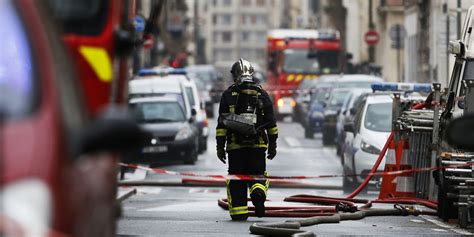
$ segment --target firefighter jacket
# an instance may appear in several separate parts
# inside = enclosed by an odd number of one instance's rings
[[[278,135],[278,130],[273,110],[273,104],[270,97],[267,92],[261,89],[259,91],[246,89],[240,90],[238,86],[234,84],[224,91],[221,98],[219,108],[219,117],[216,132],[216,140],[218,149],[226,147],[227,151],[243,148],[267,148],[269,144],[276,146],[276,142]],[[240,104],[239,95],[248,93],[253,94],[257,93],[258,97],[259,105],[256,111],[257,121],[255,127],[258,128],[257,137],[253,143],[254,144],[245,144],[239,143],[238,134],[229,129],[227,129],[220,119],[221,115],[227,113],[239,113],[237,106],[238,100]]]

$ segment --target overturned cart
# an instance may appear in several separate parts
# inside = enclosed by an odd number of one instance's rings
[[[472,215],[470,211],[474,204],[473,200],[474,188],[474,172],[472,164],[474,160],[474,153],[465,152],[454,149],[447,144],[444,137],[446,130],[446,125],[449,121],[445,112],[447,103],[440,103],[445,100],[441,94],[439,84],[434,84],[432,93],[424,103],[416,103],[413,101],[401,101],[399,97],[395,95],[394,102],[394,118],[395,140],[399,139],[407,141],[408,161],[414,169],[423,169],[430,168],[433,172],[416,172],[412,174],[415,197],[432,200],[437,200],[438,206],[438,216],[446,221],[449,219],[458,219],[461,226],[465,227],[472,222]]]

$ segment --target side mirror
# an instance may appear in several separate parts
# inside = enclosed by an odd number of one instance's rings
[[[307,54],[307,58],[310,59],[315,59],[319,58],[319,54],[317,50],[311,49]]]
[[[469,114],[459,118],[455,119],[451,121],[448,125],[446,129],[446,133],[445,135],[449,144],[459,149],[463,149],[469,151],[474,151],[474,114]]]
[[[79,133],[79,142],[78,155],[98,152],[103,151],[122,152],[132,150],[140,147],[147,143],[152,138],[151,134],[142,130],[133,120],[119,119],[98,119]]]
[[[464,50],[464,45],[461,41],[457,40],[455,41],[450,41],[448,45],[448,51],[450,54],[459,55],[464,55],[465,49]]]
[[[191,111],[191,116],[194,117],[198,114],[197,113],[196,109],[192,108]]]
[[[350,114],[353,115],[357,114],[356,113],[356,109],[355,108],[351,108],[350,110]]]
[[[310,103],[311,99],[311,95],[309,94],[307,94],[303,96],[303,98],[302,102],[305,103]]]
[[[352,123],[347,123],[345,124],[344,125],[344,131],[347,132],[354,133],[354,124]]]

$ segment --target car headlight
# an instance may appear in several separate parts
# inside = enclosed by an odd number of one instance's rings
[[[2,200],[3,207],[0,211],[0,216],[4,216],[19,226],[26,236],[44,236],[48,235],[51,219],[52,201],[50,192],[46,184],[38,180],[29,179],[9,184],[0,191],[0,200]],[[0,230],[8,233],[8,229],[6,230]]]
[[[188,126],[184,126],[186,127],[181,128],[178,132],[175,137],[175,140],[183,140],[187,139],[192,136],[192,131],[190,127]]]
[[[372,154],[379,155],[381,151],[379,149],[374,146],[373,146],[362,140],[361,143],[360,147],[362,151]]]
[[[320,118],[324,117],[324,114],[322,112],[318,111],[314,111],[313,113],[312,111],[311,117],[314,118]]]

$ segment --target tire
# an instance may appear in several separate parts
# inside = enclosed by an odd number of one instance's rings
[[[447,192],[448,192],[443,175],[441,174],[444,172],[439,172],[439,176],[438,195],[438,202],[437,207],[438,205],[438,217],[442,219],[444,221],[448,221],[449,219],[453,219],[457,217],[458,217],[458,207],[455,207],[454,204],[455,200],[447,197]]]
[[[208,118],[214,118],[214,106],[211,106],[207,111],[206,109],[206,114]]]
[[[197,160],[198,152],[194,149],[191,151],[190,151],[186,158],[186,161],[185,159],[184,164],[194,165]]]
[[[207,152],[207,137],[205,140],[204,138],[200,141],[199,148],[199,154],[201,154],[205,152],[206,150]]]
[[[322,141],[324,146],[327,146],[332,144],[332,142],[331,137],[324,132],[322,134]]]
[[[344,193],[350,193],[354,191],[356,187],[355,186],[353,182],[351,181],[345,176],[343,178],[343,189]],[[346,175],[346,173],[344,173],[345,175]]]
[[[305,138],[310,139],[314,139],[314,133],[311,128],[305,128]]]
[[[276,114],[275,116],[277,121],[281,121],[280,122],[284,120],[285,116],[285,115],[280,114]]]

